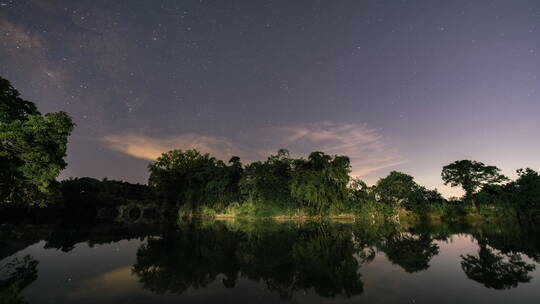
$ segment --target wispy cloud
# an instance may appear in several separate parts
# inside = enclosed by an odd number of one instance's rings
[[[356,176],[364,176],[378,170],[398,165],[405,162],[401,157],[397,148],[386,143],[382,135],[377,130],[370,128],[365,124],[348,123],[325,121],[326,122],[311,123],[293,126],[278,128],[277,132],[283,134],[283,145],[291,150],[291,152],[304,154],[314,151],[321,151],[330,154],[335,154],[350,156],[353,171],[352,174]]]
[[[311,151],[320,151],[330,154],[346,155],[350,157],[354,176],[364,176],[378,170],[398,165],[405,162],[401,157],[397,148],[385,143],[383,137],[380,133],[364,124],[333,122],[319,122],[314,123],[275,127],[255,130],[241,140],[235,143],[230,139],[192,133],[179,135],[174,137],[158,138],[132,133],[104,136],[103,142],[112,149],[133,157],[150,160],[154,160],[162,153],[172,149],[197,149],[221,159],[225,160],[234,155],[238,155],[245,161],[262,160],[280,148],[288,148],[294,157],[306,157]]]

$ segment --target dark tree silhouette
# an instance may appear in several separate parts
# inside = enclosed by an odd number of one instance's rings
[[[461,186],[465,192],[465,196],[467,199],[472,197],[473,194],[484,185],[491,185],[500,183],[507,180],[508,178],[498,172],[501,170],[494,166],[488,166],[481,162],[466,160],[459,160],[443,167],[441,175],[445,185],[449,184],[453,187],[457,186]]]

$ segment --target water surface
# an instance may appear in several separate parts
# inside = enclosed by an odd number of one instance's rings
[[[396,303],[536,303],[540,300],[539,241],[535,232],[514,224],[451,225],[411,226],[401,224],[353,223],[298,223],[292,222],[278,223],[265,221],[251,222],[229,221],[225,222],[189,223],[163,228],[117,225],[92,225],[88,227],[26,227],[22,229],[6,226],[2,227],[0,257],[0,303],[133,303],[233,303],[244,302],[271,303],[281,301],[313,303],[333,302]]]

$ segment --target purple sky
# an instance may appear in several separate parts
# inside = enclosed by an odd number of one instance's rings
[[[71,138],[68,154],[69,166],[61,176],[106,177],[146,183],[148,162],[162,152],[174,148],[197,148],[225,159],[234,154],[247,161],[261,159],[279,148],[287,148],[295,155],[304,155],[313,150],[349,155],[353,163],[353,173],[372,183],[394,169],[414,175],[419,183],[452,196],[460,192],[441,186],[440,171],[442,166],[458,159],[468,158],[499,166],[505,174],[515,178],[514,169],[527,166],[540,171],[540,56],[540,1],[333,1],[303,0],[261,1],[257,0],[233,1],[82,1],[0,0],[0,75],[10,80],[28,100],[34,101],[43,112],[63,110],[71,114],[78,126]]]

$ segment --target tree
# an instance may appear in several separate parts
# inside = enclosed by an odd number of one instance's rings
[[[111,207],[125,204],[135,201],[142,203],[153,201],[155,199],[154,194],[147,185],[133,184],[127,182],[103,179],[102,181],[93,178],[86,177],[82,178],[72,178],[61,181],[59,187],[63,201],[62,208],[70,210],[77,209],[90,209],[96,211],[96,208]]]
[[[307,160],[303,159],[299,159],[295,160],[290,185],[292,197],[305,205],[317,214],[321,214],[327,211],[331,207],[339,207],[342,203],[346,201],[348,194],[347,186],[349,182],[350,162],[349,158],[344,156],[331,156],[327,155],[322,152],[312,152]]]
[[[9,122],[17,120],[22,120],[26,119],[30,115],[40,115],[34,103],[25,100],[21,98],[19,93],[10,83],[7,79],[0,77],[0,122]]]
[[[403,203],[407,201],[418,185],[414,182],[414,178],[410,175],[401,172],[391,171],[389,175],[383,178],[379,179],[376,185],[376,192],[380,200],[385,203],[393,205],[398,205]]]
[[[247,165],[243,173],[240,183],[240,189],[243,195],[252,201],[263,202],[267,204],[282,205],[291,203],[293,200],[290,193],[290,183],[292,167],[292,161],[289,157],[289,152],[284,149],[280,149],[275,155],[271,155],[265,162],[258,161]]]
[[[529,220],[536,221],[540,220],[540,174],[529,168],[517,170],[519,177],[516,181],[512,183],[513,189],[512,196],[513,204],[519,213],[527,216]]]
[[[442,204],[447,202],[445,198],[436,190],[438,189],[431,190],[419,185],[417,185],[414,190],[409,197],[408,202],[408,207],[411,208],[420,208],[420,209],[424,207],[428,204]],[[419,211],[418,209],[415,211]]]
[[[466,160],[461,160],[453,162],[453,163],[443,167],[442,174],[441,174],[445,185],[449,184],[453,187],[461,185],[465,192],[465,198],[470,199],[475,192],[485,185],[491,185],[500,183],[506,181],[508,178],[498,172],[501,170],[494,166],[488,166],[481,162]]]
[[[149,181],[149,185],[162,197],[174,205],[182,205],[187,203],[193,207],[197,207],[201,205],[219,205],[223,206],[231,200],[237,197],[238,182],[241,171],[240,158],[234,157],[230,160],[231,166],[226,166],[223,161],[219,160],[207,154],[202,154],[196,150],[173,150],[164,153],[154,162],[149,165],[150,174]]]
[[[0,202],[23,202],[30,205],[46,205],[46,197],[52,193],[52,185],[61,170],[67,166],[65,160],[68,138],[74,127],[71,119],[65,112],[50,113],[42,115],[38,112],[34,104],[19,97],[18,91],[11,86],[8,81],[0,77]]]
[[[350,199],[352,204],[363,204],[369,202],[376,202],[374,187],[369,186],[362,180],[358,178],[352,178],[349,184]]]

